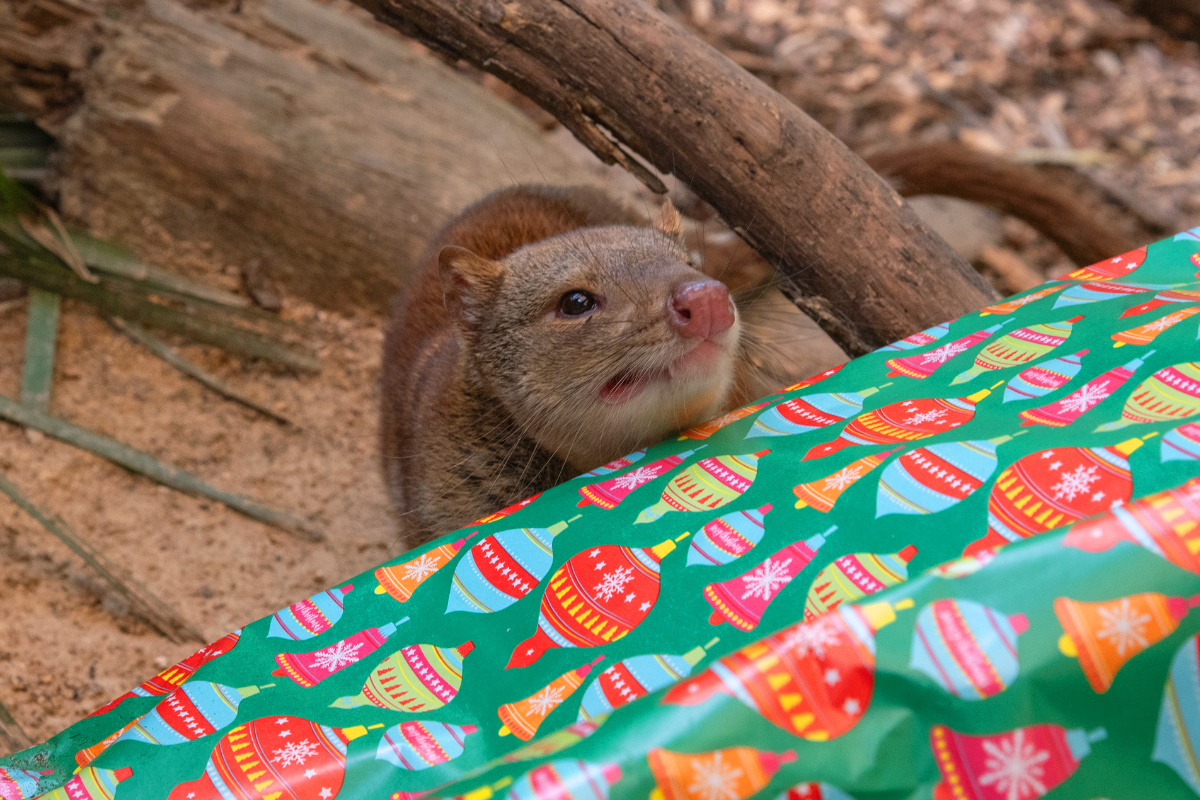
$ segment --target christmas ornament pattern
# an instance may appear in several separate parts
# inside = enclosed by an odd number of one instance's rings
[[[1081,761],[1091,753],[1092,745],[1105,739],[1107,735],[1103,728],[1088,732],[1083,729],[1068,730],[1053,724],[1032,725],[993,735],[966,735],[939,724],[931,727],[930,746],[943,780],[933,790],[934,800],[1019,800],[1042,797],[1069,779],[1079,768]]]
[[[688,429],[679,438],[680,442],[686,439],[699,440],[705,440],[721,429],[766,407],[767,403],[763,402],[746,406]]]
[[[1099,281],[1126,278],[1146,261],[1148,251],[1147,247],[1143,246],[1133,250],[1094,264],[1074,270],[1066,275],[1064,279],[1083,281]]]
[[[814,782],[808,782],[794,786],[774,798],[774,800],[854,800],[850,796],[830,784]]]
[[[982,390],[969,396],[952,398],[922,398],[896,402],[857,417],[844,428],[838,438],[832,442],[814,446],[802,459],[809,460],[828,457],[847,447],[886,444],[899,444],[932,436],[953,430],[971,421],[975,414],[977,404],[990,395],[990,390]]]
[[[711,752],[694,754],[678,753],[659,748],[651,750],[646,757],[657,787],[650,795],[650,800],[744,800],[766,786],[782,765],[796,760],[796,753],[790,750],[782,753],[765,752],[751,747],[734,747]]]
[[[409,621],[409,616],[396,622],[366,629],[326,647],[307,653],[280,653],[275,656],[275,661],[280,666],[271,673],[276,676],[289,678],[302,687],[309,688],[353,664],[357,663],[383,645],[399,626]]]
[[[1113,368],[1084,384],[1081,388],[1062,399],[1036,408],[1023,410],[1019,415],[1023,426],[1042,425],[1050,427],[1063,427],[1070,424],[1115,393],[1143,365],[1144,360],[1157,351],[1151,351],[1141,357],[1132,360],[1121,366]]]
[[[135,741],[159,746],[179,744],[208,736],[226,727],[234,721],[240,704],[244,699],[274,685],[241,687],[237,689],[212,682],[189,681],[163,699],[148,713],[139,717],[93,746],[83,749],[76,754],[75,761],[81,767],[87,766],[110,747],[121,741]]]
[[[112,770],[89,766],[84,768],[63,786],[38,796],[37,800],[113,800],[118,792],[119,784],[133,776],[133,770],[128,767]]]
[[[96,716],[110,712],[126,700],[138,697],[149,697],[169,694],[189,679],[198,668],[227,653],[235,647],[241,637],[242,630],[240,628],[207,645],[181,661],[165,669],[129,692],[121,695],[93,712],[88,716]]]
[[[992,315],[1010,314],[1020,310],[1026,306],[1063,289],[1071,284],[1062,283],[1054,284],[1053,283],[1030,293],[1019,295],[997,304],[983,308],[980,312],[981,317]]]
[[[367,734],[367,727],[334,728],[296,717],[283,715],[259,718],[237,726],[222,737],[213,750],[202,775],[198,779],[180,784],[171,791],[168,800],[195,800],[199,798],[219,798],[229,800],[334,800],[342,790],[348,743]]]
[[[462,755],[465,749],[467,736],[478,731],[475,725],[459,725],[425,720],[403,722],[387,729],[377,746],[376,759],[385,761],[398,768],[411,771],[421,771],[451,761]]]
[[[1010,380],[1006,386],[1002,403],[1038,398],[1055,391],[1068,384],[1082,369],[1082,357],[1091,350],[1085,349],[1067,356],[1061,356],[1023,370],[1015,377]]]
[[[330,707],[348,709],[369,704],[388,710],[412,713],[422,713],[436,710],[452,702],[461,687],[463,676],[463,660],[474,650],[474,643],[468,641],[456,647],[442,647],[426,644],[416,644],[403,648],[384,659],[371,673],[359,694],[337,698]]]
[[[1180,487],[1148,495],[1133,502],[1116,506],[1109,513],[1075,524],[1063,539],[1063,545],[1092,553],[1106,552],[1121,542],[1128,542],[1149,551],[1186,571],[1200,575],[1200,478],[1193,478]]]
[[[954,379],[951,385],[968,382],[990,370],[1000,370],[1022,365],[1047,354],[1061,345],[1070,337],[1074,324],[1082,320],[1084,315],[1079,315],[1062,322],[1042,323],[1022,328],[1007,334],[986,346],[976,357],[973,365]]]
[[[1200,460],[1200,423],[1185,423],[1165,433],[1161,447],[1161,461],[1164,463],[1177,460]]]
[[[832,526],[824,532],[785,546],[742,575],[723,582],[710,584],[703,590],[704,597],[713,608],[709,623],[717,626],[725,621],[742,631],[754,630],[773,601],[777,599],[782,589],[805,569],[838,526]]]
[[[982,700],[999,694],[1011,685],[1019,673],[1017,637],[1029,628],[1028,618],[1019,613],[1007,616],[989,607],[973,601],[947,598],[935,601],[924,607],[918,615],[913,636],[910,667],[927,675],[944,690],[964,700]]]
[[[811,377],[791,385],[783,389],[780,393],[786,393],[803,389],[817,384],[839,373],[847,365],[843,363]]]
[[[542,495],[542,491],[491,514],[486,515],[473,523],[470,527],[488,524],[499,520],[509,516],[526,507],[536,501]]]
[[[794,505],[796,509],[811,508],[825,514],[832,510],[844,492],[860,480],[900,448],[895,448],[885,452],[864,457],[853,462],[823,478],[793,487],[793,493],[798,499]]]
[[[620,471],[632,466],[643,459],[647,452],[647,448],[640,448],[625,456],[583,473],[571,480],[588,480]]]
[[[537,738],[527,744],[500,757],[492,764],[515,763],[551,756],[563,751],[586,739],[597,731],[606,718],[600,718],[595,721],[579,721],[546,735]]]
[[[746,439],[768,436],[792,436],[836,424],[860,412],[866,399],[879,392],[881,388],[890,384],[879,387],[871,387],[857,392],[825,393],[810,394],[787,400],[772,407],[758,417],[745,437]]]
[[[687,760],[737,748],[777,755],[794,746],[799,756],[746,799],[818,797],[937,797],[1196,800],[1200,614],[1188,607],[1200,587],[1200,415],[1186,415],[1187,385],[1136,396],[1167,365],[1194,364],[1200,288],[1200,235],[1149,245],[1137,266],[1101,263],[830,370],[608,463],[381,564],[203,649],[41,745],[0,759],[0,799],[112,797],[142,800],[480,800],[645,799],[667,790],[717,800],[755,791],[746,768],[676,762],[683,785],[658,784],[647,756],[655,750]],[[654,530],[633,521],[699,461],[737,459],[769,445],[753,479],[717,508],[698,493],[688,513],[655,513]],[[156,651],[134,648],[85,680],[88,663],[49,661],[10,693],[22,722],[57,695],[68,703],[124,658],[132,669]],[[782,436],[746,437],[792,399],[814,405],[855,394],[866,399],[825,427]],[[945,345],[1008,322],[927,379],[888,378],[889,362],[912,365]],[[1002,394],[939,426],[896,404],[951,401],[995,383]],[[1017,335],[1082,314],[1058,349],[1027,357]],[[845,432],[866,444],[814,466],[802,457]],[[863,420],[905,411],[895,432],[863,437]],[[473,611],[446,613],[468,595],[475,601],[497,587],[519,591],[491,596]],[[993,535],[985,507],[1017,536]],[[734,613],[731,621],[705,596],[706,586]],[[838,531],[818,550],[812,536],[836,525]],[[21,582],[26,565],[15,561],[6,580]],[[31,640],[18,635],[0,647],[14,652]],[[974,382],[946,388],[964,369]],[[944,749],[928,749],[940,724]]]
[[[926,353],[890,359],[884,363],[892,370],[887,373],[889,377],[902,376],[918,379],[927,378],[949,361],[980,343],[1013,320],[1007,320],[938,347]]]
[[[1121,316],[1123,318],[1130,317],[1150,312],[1164,305],[1179,303],[1187,303],[1200,302],[1200,291],[1194,290],[1165,290],[1159,292],[1150,300],[1127,309]]]
[[[1098,694],[1107,693],[1120,669],[1131,659],[1175,631],[1190,609],[1200,603],[1200,595],[1192,598],[1168,597],[1160,593],[1148,592],[1101,602],[1083,602],[1061,597],[1054,601],[1055,613],[1065,632],[1059,641],[1059,649],[1066,656],[1077,659],[1092,689]]]
[[[774,507],[768,503],[756,509],[732,512],[707,523],[691,541],[688,552],[687,565],[719,566],[739,559],[760,542],[765,532],[765,517]]]
[[[1197,737],[1200,733],[1200,659],[1197,654],[1200,637],[1194,635],[1185,640],[1172,659],[1163,694],[1152,756],[1152,760],[1166,765],[1176,772],[1196,794],[1200,794],[1200,760],[1196,748]]]
[[[1200,362],[1190,361],[1180,363],[1158,370],[1132,392],[1126,401],[1118,420],[1098,426],[1095,432],[1105,432],[1122,428],[1129,425],[1181,420],[1200,413]]]
[[[1055,310],[1064,307],[1107,301],[1155,290],[1153,286],[1149,286],[1099,281],[1072,285],[1060,294],[1053,307]]]
[[[676,548],[676,541],[669,539],[649,548],[632,548],[616,545],[602,545],[577,553],[553,574],[543,594],[535,634],[515,647],[506,668],[521,668],[533,664],[549,649],[560,647],[595,647],[619,640],[643,622],[658,600],[661,579],[659,562]]]
[[[1130,499],[1133,489],[1133,480],[1128,458],[1145,443],[1137,437],[1106,447],[1080,447],[1056,448],[1029,454],[1002,471],[992,488],[988,502],[987,535],[968,545],[963,554],[1002,545],[1045,532],[1107,510]]]
[[[896,611],[912,606],[909,600],[894,607],[886,602],[843,607],[814,621],[797,623],[719,660],[699,675],[677,684],[665,695],[663,703],[679,705],[698,705],[719,694],[731,696],[785,731],[811,741],[827,741],[843,735],[855,727],[870,704],[875,682],[875,633],[896,620]]]
[[[951,508],[971,495],[987,482],[997,467],[996,448],[1013,438],[1007,435],[987,440],[972,440],[936,444],[914,449],[903,454],[885,468],[878,484],[876,518],[891,514],[932,514]]]
[[[600,656],[591,662],[580,667],[564,673],[532,695],[514,703],[505,703],[496,711],[503,725],[500,730],[500,736],[512,734],[522,741],[529,741],[537,733],[538,729],[547,716],[579,688],[590,671],[604,656]]]
[[[705,458],[675,475],[663,491],[659,501],[643,510],[635,520],[635,524],[654,522],[670,511],[688,512],[709,511],[721,508],[742,495],[752,486],[757,476],[759,460],[771,452],[768,448],[749,454]]]
[[[613,711],[647,695],[669,686],[690,675],[692,669],[707,656],[707,651],[719,642],[719,638],[714,638],[705,645],[693,648],[682,655],[652,654],[630,657],[610,666],[601,672],[585,689],[577,720],[601,725]]]
[[[324,591],[275,613],[267,635],[272,638],[285,638],[300,641],[310,639],[328,630],[340,620],[344,612],[344,598],[353,588],[352,584],[340,588]]]
[[[1193,306],[1161,317],[1148,323],[1115,333],[1110,337],[1114,342],[1114,347],[1121,347],[1127,345],[1133,345],[1138,346],[1150,344],[1162,333],[1195,314],[1200,312],[1200,306]]]
[[[807,594],[804,615],[806,620],[812,621],[835,610],[843,603],[856,601],[908,580],[907,564],[916,556],[918,549],[911,544],[896,553],[882,555],[868,552],[848,554],[840,557],[820,571],[814,579]]]
[[[503,800],[608,800],[610,790],[622,777],[621,767],[615,763],[594,764],[577,759],[560,759],[540,766],[517,779]]]
[[[471,536],[467,536],[448,544],[438,545],[396,566],[381,567],[375,570],[374,576],[378,584],[374,590],[375,594],[387,594],[397,601],[403,603],[408,601],[419,586],[435,574],[455,557]]]
[[[447,614],[457,611],[477,613],[491,613],[508,607],[534,590],[549,571],[553,561],[553,540],[581,515],[577,515],[570,520],[558,522],[545,528],[530,527],[505,530],[486,537],[473,546],[459,561],[455,568],[446,610]]]
[[[904,351],[920,348],[928,345],[944,337],[949,331],[949,323],[941,323],[877,349],[874,353]]]
[[[39,794],[38,785],[43,775],[53,774],[53,770],[30,770],[13,767],[9,768],[0,767],[0,800],[29,800]]]
[[[704,447],[704,446],[666,457],[604,481],[582,487],[577,491],[582,499],[577,503],[578,507],[584,507],[590,504],[608,510],[615,508],[631,493],[641,486],[662,476]]]

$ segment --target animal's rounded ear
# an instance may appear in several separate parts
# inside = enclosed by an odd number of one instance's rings
[[[656,216],[652,224],[653,228],[683,244],[682,217],[670,199],[666,196],[660,211]]]
[[[506,267],[500,262],[486,259],[464,248],[456,246],[445,246],[439,253],[439,276],[441,281],[445,306],[451,315],[464,328],[470,330],[477,328],[494,300],[503,282]]]

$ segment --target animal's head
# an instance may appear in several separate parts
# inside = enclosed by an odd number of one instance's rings
[[[527,245],[499,260],[488,260],[457,246],[441,250],[440,271],[447,310],[456,322],[464,351],[485,388],[500,400],[516,419],[529,423],[528,433],[576,467],[591,467],[719,413],[732,383],[740,329],[737,311],[725,286],[693,269],[682,242],[680,215],[668,201],[652,227],[614,226],[584,228]]]

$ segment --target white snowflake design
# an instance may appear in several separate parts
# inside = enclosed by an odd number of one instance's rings
[[[405,565],[404,580],[408,580],[423,581],[438,570],[438,566],[436,560],[428,553]]]
[[[270,760],[272,764],[276,764],[283,768],[295,764],[303,765],[307,759],[315,755],[318,748],[317,744],[305,739],[298,742],[287,742],[283,748],[274,750],[275,757]]]
[[[746,590],[740,598],[760,597],[765,601],[770,601],[773,593],[777,592],[784,585],[789,584],[793,577],[786,574],[792,559],[788,558],[781,561],[768,557],[763,563],[749,574],[742,577]]]
[[[1011,737],[994,741],[984,741],[983,746],[987,756],[984,766],[988,771],[980,777],[980,784],[987,786],[994,784],[996,791],[1004,793],[1005,800],[1022,800],[1027,797],[1039,797],[1047,793],[1048,789],[1043,783],[1044,769],[1041,765],[1051,757],[1048,751],[1038,749],[1034,743],[1025,741],[1025,730],[1017,729]]]
[[[925,354],[922,358],[923,364],[933,363],[941,365],[970,348],[966,345],[957,342],[953,342],[941,346],[936,349]]]
[[[1082,414],[1108,397],[1112,393],[1108,388],[1110,381],[1105,381],[1086,384],[1073,394],[1060,401],[1061,410],[1078,414]]]
[[[696,759],[692,761],[696,779],[687,789],[689,795],[701,797],[705,800],[737,800],[739,793],[735,782],[743,773],[742,769],[723,763],[723,753],[717,752],[709,759]]]
[[[1079,465],[1071,472],[1064,471],[1060,473],[1060,481],[1051,487],[1054,492],[1054,500],[1064,499],[1072,502],[1077,496],[1091,491],[1091,484],[1100,479],[1096,466],[1087,467]]]
[[[564,687],[545,686],[541,691],[529,698],[529,709],[524,716],[536,715],[543,718],[562,702]]]
[[[850,485],[857,481],[861,476],[862,466],[846,467],[824,479],[824,490],[835,489],[838,491],[842,491]]]
[[[633,579],[633,567],[619,567],[614,570],[604,574],[600,583],[593,587],[595,599],[606,601],[616,594],[622,593],[626,584]]]
[[[841,641],[840,635],[837,629],[826,621],[822,619],[809,623],[802,624],[786,636],[785,644],[788,648],[793,650],[798,657],[807,657],[810,653],[821,659],[825,658],[825,648],[839,645]]]
[[[919,424],[941,420],[947,412],[945,409],[933,409],[925,412],[917,412],[907,419],[903,420],[905,424]]]
[[[618,477],[614,481],[614,486],[619,489],[633,490],[645,483],[657,477],[661,468],[654,466],[644,466]]]
[[[1149,643],[1145,636],[1145,626],[1152,620],[1149,614],[1139,614],[1131,607],[1129,598],[1125,597],[1117,604],[1099,608],[1098,613],[1104,621],[1104,626],[1095,634],[1102,639],[1111,639],[1119,657],[1125,656],[1126,652],[1135,648],[1139,651],[1147,647]]]
[[[363,643],[351,644],[343,640],[323,650],[317,651],[314,655],[313,665],[332,673],[361,660],[358,651],[363,647]]]
[[[1146,331],[1162,332],[1185,318],[1183,314],[1173,313],[1158,319],[1146,325]]]

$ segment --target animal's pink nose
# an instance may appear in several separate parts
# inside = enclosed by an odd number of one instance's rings
[[[684,283],[675,289],[667,303],[668,320],[681,336],[691,338],[710,339],[729,329],[735,321],[735,310],[726,285],[714,280],[703,280]]]

